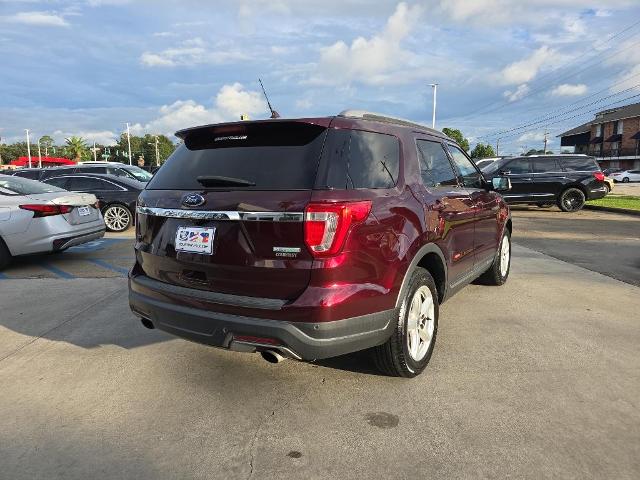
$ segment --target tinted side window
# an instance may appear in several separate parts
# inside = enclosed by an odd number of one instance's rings
[[[555,158],[533,158],[533,172],[536,173],[557,172],[561,170],[557,163]]]
[[[68,190],[77,191],[100,191],[119,190],[119,188],[112,184],[99,179],[94,178],[80,177],[69,178],[69,180],[67,187]]]
[[[429,186],[436,187],[442,185],[457,185],[456,175],[450,162],[441,144],[437,142],[422,140],[417,140],[418,155],[422,180],[425,186]]]
[[[108,173],[121,177],[130,178],[135,178],[123,169],[119,168],[108,167]]]
[[[396,184],[399,170],[399,143],[396,137],[378,133],[350,130],[331,130],[328,134],[316,183],[317,188],[355,189],[360,188],[391,188]]]
[[[517,159],[512,161],[505,165],[502,170],[508,171],[512,174],[526,174],[530,173],[530,160],[527,158]]]
[[[52,185],[53,185],[60,188],[67,189],[67,178],[61,177],[55,177],[53,178],[47,179],[45,183]]]
[[[37,180],[40,176],[40,171],[19,171],[14,174],[14,175],[19,177]]]
[[[600,169],[597,164],[593,158],[585,157],[584,158],[578,157],[571,158],[561,158],[560,161],[564,171],[596,171]]]
[[[462,180],[464,186],[472,188],[482,188],[482,177],[472,162],[458,147],[449,144],[449,149],[453,158],[453,160],[459,175]]]

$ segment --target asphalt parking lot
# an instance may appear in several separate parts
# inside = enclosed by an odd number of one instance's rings
[[[584,211],[575,216],[539,209],[514,210],[514,258],[510,280],[503,288],[470,285],[443,306],[435,354],[425,373],[413,381],[379,376],[362,353],[316,363],[285,362],[274,366],[256,356],[219,351],[144,329],[128,311],[124,274],[132,259],[131,239],[110,237],[92,246],[46,257],[46,268],[35,259],[18,262],[0,279],[0,383],[4,386],[0,398],[0,466],[3,478],[141,478],[599,478],[634,479],[640,477],[640,327],[640,291],[630,268],[626,282],[598,273],[605,264],[619,265],[640,260],[637,245],[639,224],[631,217]],[[599,239],[600,249],[590,246],[589,227]],[[609,249],[619,254],[588,261]],[[582,249],[591,251],[583,259],[573,256]],[[561,235],[557,228],[563,222],[568,233]],[[629,242],[629,250],[617,250]]]

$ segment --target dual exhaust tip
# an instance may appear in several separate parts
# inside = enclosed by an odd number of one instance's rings
[[[260,352],[263,359],[268,362],[274,364],[282,363],[281,362],[287,358],[275,350],[264,350]],[[141,322],[144,327],[148,329],[154,329],[155,327],[152,321],[146,318],[141,318]]]

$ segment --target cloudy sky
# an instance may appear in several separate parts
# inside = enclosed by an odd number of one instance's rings
[[[30,128],[37,137],[48,133],[60,140],[74,133],[105,144],[113,141],[130,121],[135,133],[166,133],[197,124],[238,119],[242,113],[258,119],[269,115],[256,78],[262,77],[275,108],[285,117],[332,115],[346,108],[359,108],[391,114],[431,124],[431,83],[439,83],[437,128],[458,127],[473,141],[494,141],[500,136],[502,153],[517,153],[523,148],[541,148],[545,128],[550,132],[551,148],[559,148],[555,134],[589,120],[596,109],[640,101],[640,2],[633,0],[429,0],[400,2],[389,0],[233,0],[185,0],[172,2],[159,0],[0,0],[0,134],[5,142],[23,138],[23,129]]]

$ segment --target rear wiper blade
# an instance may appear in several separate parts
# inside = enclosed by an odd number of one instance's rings
[[[198,176],[196,179],[199,183],[206,187],[227,186],[244,186],[248,187],[257,185],[255,183],[244,179],[220,176]]]

